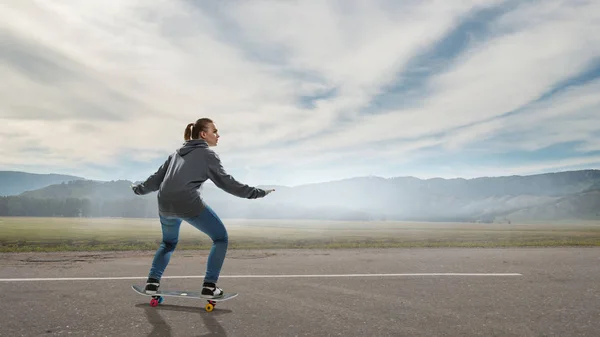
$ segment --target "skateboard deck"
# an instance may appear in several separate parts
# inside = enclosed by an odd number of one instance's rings
[[[136,285],[132,285],[132,289],[139,294],[152,297],[150,304],[153,307],[157,307],[156,306],[164,301],[163,297],[182,297],[200,299],[207,300],[208,303],[206,304],[205,309],[209,312],[213,310],[216,302],[220,302],[228,300],[233,298],[239,295],[238,293],[225,293],[222,297],[214,298],[208,298],[201,295],[201,292],[188,291],[176,290],[168,290],[158,291],[154,294],[146,294],[143,289],[143,288]]]

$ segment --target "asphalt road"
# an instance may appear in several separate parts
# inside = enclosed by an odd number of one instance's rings
[[[149,297],[140,296],[129,288],[132,283],[143,284],[154,252],[62,253],[50,254],[42,253],[2,254],[0,265],[0,336],[367,336],[598,336],[600,331],[600,248],[510,248],[506,249],[397,249],[230,251],[219,283],[225,290],[241,293],[237,298],[218,304],[213,312],[205,312],[201,300],[168,298],[158,308],[149,307]],[[161,288],[195,290],[201,285],[207,252],[178,251],[173,256]],[[93,278],[89,280],[69,279],[78,277]]]

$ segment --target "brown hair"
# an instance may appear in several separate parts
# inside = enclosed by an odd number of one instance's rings
[[[189,123],[186,127],[185,131],[184,132],[184,137],[185,141],[189,141],[191,139],[198,139],[199,137],[199,133],[202,131],[207,131],[207,128],[211,122],[212,124],[213,122],[211,119],[207,118],[200,118],[194,123]]]

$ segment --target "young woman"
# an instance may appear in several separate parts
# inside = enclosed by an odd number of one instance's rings
[[[217,145],[219,137],[218,130],[210,118],[202,118],[193,123],[188,124],[184,132],[185,143],[167,158],[162,166],[142,183],[132,186],[134,193],[141,196],[158,190],[159,219],[162,227],[162,242],[154,257],[145,288],[145,293],[154,294],[158,290],[161,278],[177,245],[180,225],[184,220],[209,236],[213,242],[208,258],[202,293],[206,298],[215,298],[223,296],[223,290],[216,286],[227,250],[228,236],[225,226],[217,215],[202,199],[198,190],[207,179],[213,180],[216,186],[231,194],[241,198],[254,199],[264,197],[275,190],[264,190],[240,183],[225,171],[217,154],[209,148]]]

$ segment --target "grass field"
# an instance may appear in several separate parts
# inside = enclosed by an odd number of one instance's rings
[[[380,221],[372,222],[269,220],[253,220],[223,219],[228,229],[230,249],[311,248],[375,248],[398,247],[483,247],[600,246],[600,222],[588,222],[545,224],[510,224],[436,223]],[[160,242],[161,234],[158,219],[86,218],[58,218],[0,217],[0,252],[45,251],[138,250],[155,250]],[[181,234],[178,249],[208,249],[212,243],[207,237],[185,222],[181,228]]]

